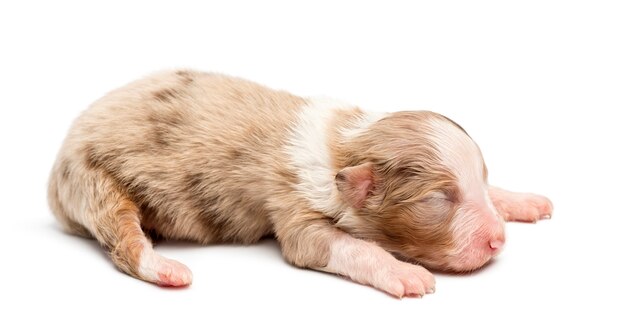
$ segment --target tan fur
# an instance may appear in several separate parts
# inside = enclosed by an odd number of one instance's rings
[[[428,111],[392,113],[366,127],[360,126],[368,120],[365,112],[355,107],[330,105],[330,117],[305,117],[326,131],[306,132],[301,145],[295,142],[297,128],[310,123],[301,119],[302,111],[317,111],[318,103],[247,81],[220,75],[183,70],[153,75],[114,91],[97,101],[76,120],[61,148],[49,180],[49,205],[67,232],[97,239],[108,252],[117,267],[132,276],[163,285],[189,285],[192,275],[184,265],[157,255],[144,232],[168,239],[188,240],[205,244],[223,242],[250,244],[267,235],[275,235],[287,260],[297,266],[324,270],[346,275],[362,283],[373,285],[395,295],[421,295],[434,290],[434,281],[426,269],[397,261],[388,252],[403,258],[439,268],[447,267],[447,259],[457,244],[452,225],[463,198],[456,175],[445,164],[432,138],[438,134],[436,122],[461,128],[443,116]],[[298,159],[310,147],[323,154],[310,168],[325,181],[321,187],[306,181],[309,177],[306,160]],[[503,209],[511,195],[497,193],[496,207]],[[356,252],[365,254],[360,258],[350,255]]]
[[[180,71],[150,77],[114,91],[91,106],[74,124],[60,152],[50,180],[49,198],[52,210],[68,231],[80,234],[92,233],[108,250],[114,248],[115,225],[98,225],[100,205],[121,203],[126,201],[112,191],[118,189],[128,194],[140,212],[141,223],[144,230],[153,231],[168,239],[185,239],[203,243],[222,242],[252,243],[276,230],[277,236],[288,236],[290,228],[298,228],[297,218],[310,222],[327,222],[324,216],[314,212],[301,212],[293,215],[292,208],[306,203],[291,193],[297,176],[285,168],[286,158],[277,151],[284,142],[296,111],[305,101],[289,94],[268,89],[256,84],[224,76],[186,71]],[[295,263],[305,266],[298,253],[294,253]],[[321,254],[314,263],[324,263],[324,253]],[[122,263],[117,262],[118,267],[128,270]],[[283,223],[286,217],[291,223]]]
[[[453,243],[450,222],[456,210],[454,201],[459,199],[455,176],[441,165],[441,161],[427,135],[429,119],[442,117],[432,112],[402,112],[394,113],[374,124],[366,132],[343,145],[337,156],[345,167],[372,161],[375,169],[373,194],[365,206],[357,211],[358,218],[340,219],[338,223],[339,227],[360,238],[377,242],[384,248],[401,256],[438,266],[445,254],[453,249]],[[447,199],[438,198],[432,192],[442,192],[446,194]],[[417,247],[415,241],[420,243]]]

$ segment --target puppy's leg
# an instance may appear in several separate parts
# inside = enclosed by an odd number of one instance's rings
[[[435,289],[435,280],[432,274],[421,266],[400,261],[375,244],[356,239],[346,233],[340,233],[330,245],[330,257],[327,265],[321,270],[346,276],[359,283],[371,285],[392,295],[398,297],[408,296],[413,297],[420,297],[427,293],[433,293]]]
[[[310,217],[301,214],[292,218],[287,222],[277,224],[277,237],[281,245],[283,254],[288,261],[297,266],[310,268],[342,275],[348,277],[356,282],[372,286],[396,297],[410,296],[419,298],[425,294],[434,292],[435,281],[433,275],[427,270],[420,266],[399,261],[389,253],[375,244],[357,239],[334,227],[321,215]]]
[[[131,201],[122,198],[118,200],[104,216],[98,220],[102,225],[97,230],[96,238],[109,249],[112,260],[119,269],[137,278],[163,286],[185,286],[190,284],[192,280],[192,273],[186,266],[174,260],[168,259],[158,254],[153,250],[152,245],[143,232],[140,225],[140,215],[137,208]]]
[[[490,186],[488,192],[491,199],[496,209],[503,218],[507,221],[535,222],[542,219],[548,219],[551,217],[553,208],[551,201],[547,198],[536,194],[511,192],[497,187]]]
[[[153,249],[151,244],[141,229],[140,222],[141,215],[138,208],[118,185],[105,174],[96,170],[84,170],[72,177],[75,182],[68,185],[60,185],[56,188],[60,193],[56,195],[59,203],[77,223],[99,241],[99,243],[109,251],[112,260],[119,269],[130,275],[143,280],[165,286],[184,286],[190,284],[192,279],[191,273],[187,267],[173,260],[167,259],[157,254]]]

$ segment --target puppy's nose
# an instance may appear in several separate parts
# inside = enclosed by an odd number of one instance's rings
[[[488,244],[491,252],[492,256],[495,256],[500,253],[505,243],[505,237],[503,233],[495,236],[490,239]]]
[[[492,239],[489,243],[490,248],[495,252],[499,250],[503,247],[504,243],[504,240],[500,239]]]

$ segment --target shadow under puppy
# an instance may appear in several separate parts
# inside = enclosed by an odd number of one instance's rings
[[[75,121],[59,153],[49,181],[49,202],[52,210],[67,232],[97,239],[108,252],[118,268],[134,277],[168,287],[190,285],[193,276],[187,266],[156,254],[144,232],[155,232],[167,239],[190,240],[204,244],[230,242],[249,244],[274,233],[287,260],[294,265],[344,275],[359,283],[370,285],[397,297],[418,296],[434,292],[435,280],[425,267],[456,271],[476,270],[500,252],[505,241],[504,220],[534,221],[551,216],[551,201],[538,195],[513,193],[490,186],[480,149],[462,128],[442,115],[426,111],[412,111],[377,114],[334,101],[303,98],[237,78],[192,71],[158,73],[114,91],[97,101]],[[392,254],[418,264],[399,261]]]

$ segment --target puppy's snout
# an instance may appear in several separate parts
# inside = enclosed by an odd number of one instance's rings
[[[458,241],[464,243],[449,263],[448,267],[455,270],[465,271],[477,269],[481,267],[491,259],[495,257],[502,251],[505,244],[505,232],[504,223],[494,211],[485,206],[477,205],[469,205],[475,208],[462,209],[455,219],[464,225],[467,231],[459,231]]]
[[[492,212],[486,212],[485,217],[487,220],[487,228],[489,233],[487,243],[488,249],[492,254],[494,256],[498,254],[502,249],[505,243],[505,239],[504,228],[502,221],[500,221],[497,215]]]

